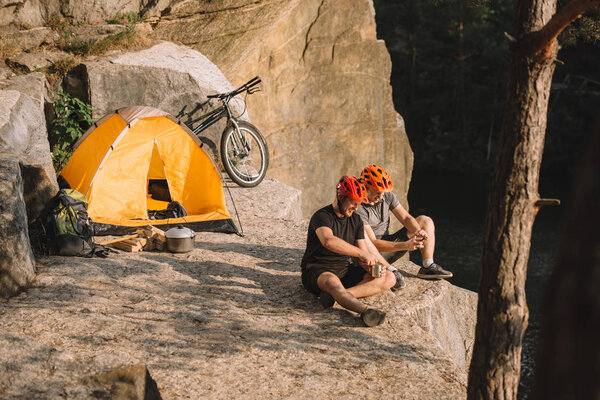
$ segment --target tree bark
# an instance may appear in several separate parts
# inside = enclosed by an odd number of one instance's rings
[[[534,400],[551,399],[559,400],[582,399],[600,399],[600,343],[599,339],[600,325],[600,229],[600,209],[599,205],[600,193],[600,128],[593,137],[584,163],[576,180],[576,193],[562,239],[556,267],[551,277],[546,291],[536,366],[536,386],[533,395]]]
[[[516,400],[521,367],[522,338],[528,323],[528,311],[525,295],[525,282],[532,227],[537,210],[539,173],[543,149],[551,82],[558,48],[556,37],[566,25],[556,20],[564,21],[565,16],[577,17],[562,10],[555,18],[556,0],[519,0],[517,4],[515,42],[511,44],[509,55],[509,77],[506,101],[493,186],[490,192],[480,281],[475,344],[469,374],[468,399]],[[598,4],[600,0],[586,0],[587,9]],[[564,7],[579,7],[584,1],[576,0]],[[547,26],[563,27],[559,29],[548,29]],[[540,40],[543,35],[547,41]]]
[[[538,190],[539,175],[545,135],[548,102],[554,65],[554,56],[541,60],[533,54],[524,51],[525,43],[550,20],[556,9],[556,0],[545,0],[531,1],[520,0],[517,5],[517,42],[511,45],[509,56],[509,78],[506,101],[493,186],[490,192],[480,281],[475,344],[469,374],[468,399],[488,399],[503,400],[516,399],[521,369],[520,365],[523,334],[527,326],[528,312],[525,295],[525,280],[532,228],[536,212],[535,202],[539,199]]]

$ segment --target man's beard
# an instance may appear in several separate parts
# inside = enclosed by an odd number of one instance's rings
[[[347,217],[353,216],[352,215],[354,211],[350,206],[348,206],[341,209],[343,215],[345,215]]]

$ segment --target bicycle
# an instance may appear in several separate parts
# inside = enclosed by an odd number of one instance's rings
[[[250,95],[260,90],[258,86],[262,80],[257,76],[238,88],[230,92],[211,95],[207,96],[209,102],[213,99],[221,100],[221,105],[215,109],[194,119],[191,124],[202,121],[200,125],[191,130],[198,138],[202,132],[223,118],[227,118],[227,124],[221,135],[220,144],[220,154],[225,170],[234,182],[243,187],[255,187],[264,179],[269,163],[268,147],[266,141],[258,129],[249,122],[243,121],[234,116],[229,104],[232,98],[245,92]]]

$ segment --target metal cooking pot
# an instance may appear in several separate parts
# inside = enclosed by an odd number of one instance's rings
[[[165,232],[167,247],[170,252],[181,253],[189,252],[194,249],[194,244],[195,232],[188,228],[184,227],[181,225],[170,229]]]

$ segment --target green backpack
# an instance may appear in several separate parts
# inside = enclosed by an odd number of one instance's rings
[[[87,200],[85,196],[76,190],[70,189],[61,189],[56,196],[51,199],[48,203],[45,224],[48,249],[51,254],[56,254],[68,256],[77,256],[90,257],[95,256],[106,257],[108,254],[108,249],[103,246],[95,244],[93,241],[94,230],[92,221],[87,214]]]

